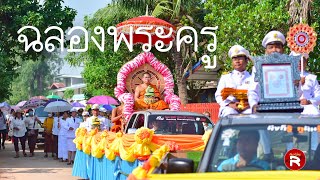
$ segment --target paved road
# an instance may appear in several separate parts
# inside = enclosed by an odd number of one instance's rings
[[[65,180],[76,180],[77,178],[71,176],[72,168],[69,164],[69,166],[64,162],[59,162],[50,157],[51,158],[44,158],[43,149],[37,147],[34,157],[23,157],[21,152],[20,154],[20,158],[13,158],[15,155],[14,148],[12,143],[7,141],[5,145],[6,146],[6,150],[0,149],[0,180],[54,180],[58,179]],[[28,147],[27,143],[26,145],[27,149]],[[29,153],[28,149],[26,152]]]

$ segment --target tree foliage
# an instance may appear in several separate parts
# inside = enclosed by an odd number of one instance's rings
[[[310,14],[308,21],[307,19],[308,24],[309,24],[313,27],[317,34],[317,44],[314,48],[314,50],[311,54],[310,52],[310,59],[308,63],[309,71],[313,72],[313,73],[317,74],[318,80],[320,79],[320,61],[318,60],[320,56],[320,45],[319,47],[320,41],[320,0],[313,0],[315,1],[311,1]]]
[[[9,101],[11,104],[15,104],[22,100],[26,100],[34,96],[38,96],[48,94],[49,91],[47,87],[49,87],[53,82],[53,78],[58,72],[62,65],[62,59],[58,55],[54,54],[51,57],[45,60],[36,60],[38,61],[28,60],[22,61],[21,59],[19,60],[21,65],[17,69],[18,76],[13,79],[11,87],[11,96],[9,97]]]
[[[45,35],[44,30],[50,26],[58,26],[64,30],[64,31],[71,27],[74,18],[76,14],[75,10],[68,7],[63,7],[62,4],[63,0],[45,0],[43,4],[36,0],[21,0],[17,1],[7,0],[0,0],[0,52],[0,58],[2,71],[3,75],[0,80],[1,87],[0,90],[0,100],[2,100],[9,97],[10,93],[10,85],[16,75],[16,67],[21,66],[23,61],[32,59],[33,60],[42,60],[46,59],[45,55],[45,51],[37,53],[31,49],[27,52],[24,51],[24,44],[19,42],[17,31],[22,27],[28,25],[36,27],[41,31],[41,42],[44,42],[47,37],[54,35],[58,35],[58,32],[51,32]],[[27,30],[22,32],[28,37],[28,41],[31,42],[36,39],[36,33],[29,30]],[[52,43],[57,44],[57,42],[52,41]],[[19,58],[21,61],[17,61]]]
[[[134,46],[134,52],[129,52],[128,48],[122,43],[119,50],[116,52],[113,51],[113,37],[106,35],[106,44],[104,52],[101,52],[91,40],[89,43],[89,48],[87,52],[78,54],[74,53],[70,53],[67,58],[71,64],[76,65],[80,63],[84,63],[83,77],[86,84],[86,90],[85,94],[90,97],[90,96],[101,95],[113,95],[116,84],[116,80],[117,74],[122,65],[131,60],[136,56],[142,52],[140,45]],[[114,26],[121,22],[137,16],[143,15],[144,12],[139,10],[129,9],[115,4],[111,4],[106,7],[99,10],[91,17],[85,17],[85,28],[91,31],[97,26],[101,26],[106,30],[109,26]],[[160,55],[161,61],[167,62],[167,56],[158,54]],[[93,35],[99,41],[100,41],[100,37]]]
[[[66,89],[66,91],[64,91],[64,95],[63,98],[66,99],[72,98],[74,94],[74,90],[72,89]]]
[[[288,32],[288,25],[287,24],[289,16],[286,10],[286,4],[287,0],[241,0],[237,1],[229,0],[224,1],[214,0],[208,0],[205,4],[205,8],[209,11],[205,18],[206,26],[218,26],[217,37],[218,44],[217,49],[214,53],[218,57],[220,65],[222,65],[221,71],[227,71],[232,70],[231,61],[227,56],[229,50],[231,46],[238,44],[246,48],[250,52],[252,56],[264,54],[264,49],[261,44],[262,40],[267,33],[272,30],[278,30],[284,33]]]
[[[318,34],[320,33],[319,26],[320,19],[319,0],[314,1],[284,0],[242,0],[236,1],[228,0],[224,1],[214,0],[209,0],[205,3],[205,7],[209,12],[205,17],[206,26],[218,26],[219,28],[217,32],[218,43],[218,47],[215,53],[218,57],[219,61],[222,66],[221,71],[228,71],[232,70],[231,61],[227,56],[228,51],[231,46],[238,44],[248,49],[252,56],[255,56],[264,54],[264,49],[261,43],[265,35],[272,30],[277,30],[282,32],[286,36],[290,26],[300,22],[300,15],[302,18],[303,22],[308,24],[315,28]],[[318,45],[310,55],[309,68],[311,72],[319,72],[320,67],[320,63],[314,60],[320,55],[319,47]],[[285,48],[286,53],[290,52],[290,48]],[[318,44],[320,43],[318,35]],[[307,17],[309,19],[303,19]]]

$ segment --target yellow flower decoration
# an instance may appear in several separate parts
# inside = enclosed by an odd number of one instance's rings
[[[101,137],[104,138],[109,136],[108,132],[109,131],[105,130],[101,133]]]
[[[151,130],[147,128],[143,127],[142,127],[140,128],[139,128],[136,132],[134,136],[135,141],[139,144],[149,144],[152,140],[154,132],[154,131]]]
[[[97,134],[98,133],[98,129],[96,128],[94,129],[89,132],[89,136],[93,136]]]
[[[138,179],[143,179],[147,177],[147,171],[140,166],[136,168],[132,171],[132,174]]]

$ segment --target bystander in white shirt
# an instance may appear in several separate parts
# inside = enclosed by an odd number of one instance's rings
[[[21,137],[25,136],[26,130],[25,120],[21,117],[21,118],[14,117],[16,118],[13,118],[11,124],[10,123],[10,128],[13,129],[13,136],[16,137]],[[14,128],[18,128],[19,129],[14,129]]]

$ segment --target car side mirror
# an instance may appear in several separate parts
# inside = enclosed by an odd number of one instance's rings
[[[194,161],[190,159],[184,158],[171,158],[173,159],[169,159],[169,161],[167,169],[167,173],[193,173],[194,167]]]
[[[135,134],[135,133],[137,129],[135,128],[129,128],[127,134]]]

